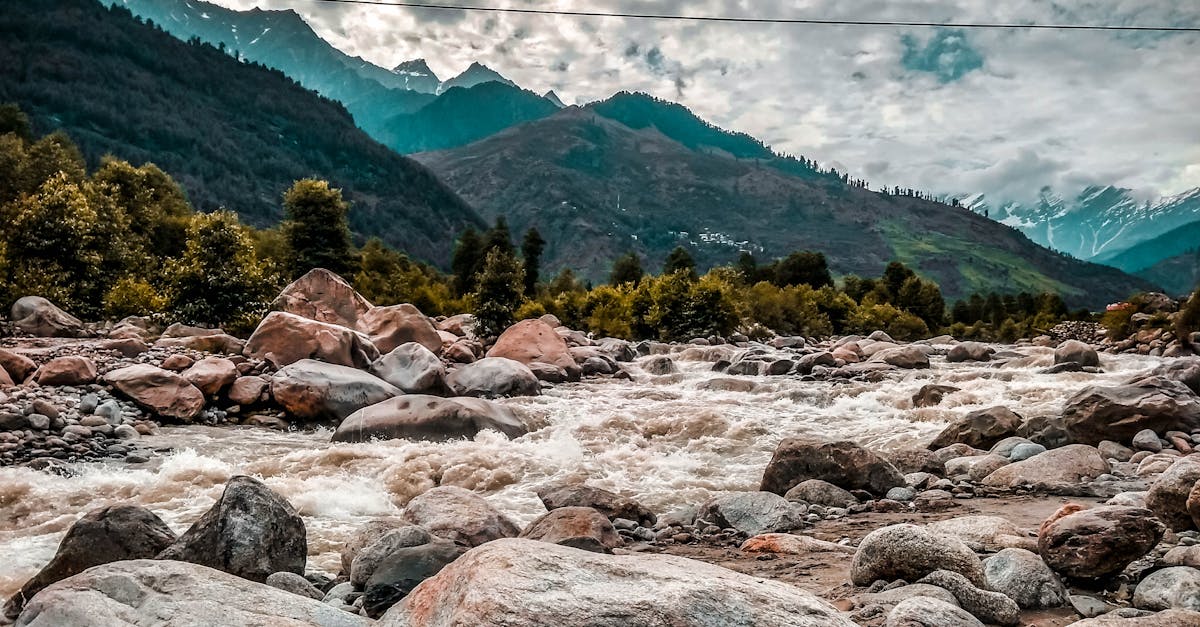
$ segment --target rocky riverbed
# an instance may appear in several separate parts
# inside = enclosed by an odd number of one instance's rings
[[[420,313],[361,310],[346,320],[347,294],[321,302],[339,284],[326,276],[321,290],[301,283],[276,304],[296,318],[275,318],[246,342],[179,326],[165,333],[134,321],[91,331],[103,338],[5,338],[0,362],[17,384],[1,390],[0,590],[19,625],[134,624],[167,609],[195,624],[494,624],[500,612],[510,624],[1005,625],[1066,625],[1104,614],[1088,624],[1193,625],[1200,619],[1200,454],[1200,359],[1097,352],[1085,343],[982,345],[941,338],[905,345],[886,338],[779,338],[767,343],[711,338],[675,345],[597,340],[541,320],[512,328],[488,351],[455,319],[412,323]],[[139,603],[116,603],[115,579],[141,592]]]

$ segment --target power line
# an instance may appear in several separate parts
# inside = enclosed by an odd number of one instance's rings
[[[587,11],[577,10],[561,10],[484,6],[463,6],[435,3],[374,0],[308,0],[315,2],[456,11],[472,11],[494,13],[576,17],[621,18],[633,19],[763,24],[816,25],[910,27],[928,27],[970,29],[1018,29],[1051,30],[1170,32],[1200,32],[1200,27],[1095,25],[1079,24],[1029,24],[1007,23],[953,23],[925,21],[814,19],[800,18],[767,18],[724,16],[709,16]]]

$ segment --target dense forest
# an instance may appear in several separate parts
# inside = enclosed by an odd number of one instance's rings
[[[16,102],[30,117],[38,133],[61,129],[74,138],[90,166],[95,167],[107,153],[138,163],[152,161],[177,180],[196,209],[208,211],[223,207],[235,211],[248,224],[268,227],[281,219],[280,194],[298,178],[319,177],[341,189],[351,204],[350,225],[361,240],[372,234],[421,258],[440,263],[448,262],[449,241],[466,226],[479,223],[475,212],[426,169],[367,137],[341,105],[307,90],[278,71],[242,61],[205,43],[180,41],[154,25],[140,22],[125,8],[107,8],[94,0],[47,0],[32,10],[0,11],[0,102]]]

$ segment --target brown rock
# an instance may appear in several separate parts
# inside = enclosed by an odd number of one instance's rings
[[[1093,478],[1110,471],[1109,465],[1095,447],[1077,444],[1050,450],[1025,460],[1009,464],[994,471],[981,481],[985,485],[995,487],[1016,487],[1023,486],[1046,487],[1057,487],[1066,484],[1078,484],[1084,477]]]
[[[586,507],[565,507],[552,510],[535,520],[518,537],[553,543],[599,553],[612,553],[612,549],[623,545],[623,541],[608,518],[597,510]]]
[[[0,369],[0,388],[10,387],[14,386],[14,382],[8,372],[1,368]]]
[[[1187,530],[1194,524],[1187,506],[1188,500],[1196,483],[1200,480],[1200,455],[1193,455],[1177,459],[1158,477],[1150,487],[1146,496],[1147,507],[1172,530],[1178,531]]]
[[[66,356],[53,359],[40,367],[34,376],[34,380],[40,385],[47,386],[70,386],[88,384],[94,382],[97,377],[97,370],[95,364],[89,359],[78,356]]]
[[[108,372],[102,379],[141,407],[159,416],[186,422],[192,421],[204,408],[205,400],[202,392],[178,374],[146,364],[137,364]]]
[[[15,383],[22,383],[38,369],[36,363],[32,360],[25,356],[8,350],[0,349],[0,369],[4,369]]]
[[[245,350],[245,341],[223,333],[214,333],[216,334],[187,336],[178,338],[164,337],[155,342],[155,346],[169,348],[177,347],[196,351],[216,354],[239,355]]]
[[[279,370],[271,379],[271,396],[291,417],[306,420],[327,420],[340,421],[361,409],[401,395],[401,390],[367,372],[353,368],[309,359],[298,361]]]
[[[567,484],[547,487],[537,491],[539,498],[548,510],[552,510],[565,507],[585,507],[594,509],[599,511],[610,519],[622,518],[636,522],[647,527],[652,527],[657,521],[656,515],[651,511],[634,500],[610,491],[583,484]]]
[[[930,450],[937,450],[958,443],[963,443],[975,448],[988,449],[1004,438],[1014,435],[1022,422],[1021,416],[1002,406],[998,406],[971,412],[944,428],[929,445]]]
[[[493,540],[516,537],[521,530],[510,520],[479,495],[457,486],[440,486],[427,491],[411,500],[402,514],[403,521],[424,527],[435,535],[474,547]]]
[[[527,365],[533,363],[544,363],[559,367],[566,371],[570,379],[577,380],[580,376],[581,370],[572,357],[568,345],[552,327],[539,319],[529,319],[517,323],[507,329],[500,335],[495,344],[487,353],[487,357],[505,357]]]
[[[796,438],[787,438],[778,445],[764,473],[760,490],[783,495],[796,485],[808,479],[821,479],[848,490],[863,489],[881,495],[886,493],[891,488],[905,485],[903,476],[891,463],[869,450],[849,441],[825,442]]]
[[[374,307],[360,317],[356,328],[369,337],[381,353],[385,354],[400,346],[409,342],[416,342],[438,355],[442,348],[442,339],[428,318],[414,306],[409,303],[385,307]]]
[[[11,317],[16,328],[24,333],[39,337],[61,337],[72,338],[85,337],[87,333],[82,322],[78,319],[62,310],[46,299],[38,296],[27,296],[19,299],[11,306]]]
[[[160,365],[163,369],[175,372],[181,372],[189,368],[195,363],[194,359],[187,355],[178,353],[167,356]]]
[[[316,321],[285,312],[276,311],[269,314],[259,325],[249,339],[246,346],[247,356],[268,361],[278,369],[304,359],[315,359],[334,364],[362,369],[368,368],[379,356],[379,351],[366,336],[345,327]]]
[[[102,350],[114,351],[123,357],[130,358],[135,357],[149,350],[149,346],[141,338],[129,338],[125,339],[109,339],[97,343],[97,349]]]
[[[1079,579],[1098,579],[1118,573],[1135,560],[1149,552],[1161,539],[1165,529],[1149,509],[1115,506],[1099,506],[1087,510],[1075,511],[1043,525],[1038,542],[1038,551],[1047,564],[1057,572],[1068,577]]]
[[[321,322],[355,329],[360,318],[373,306],[347,282],[341,277],[327,269],[317,268],[310,271],[284,288],[272,304],[272,309],[285,312]]]
[[[945,395],[960,391],[960,388],[948,385],[928,384],[923,386],[917,393],[912,396],[912,402],[914,406],[920,408],[936,406],[940,404]]]
[[[1075,442],[1095,445],[1104,439],[1128,443],[1139,432],[1147,428],[1159,434],[1172,430],[1186,431],[1200,427],[1200,401],[1184,384],[1162,377],[1147,377],[1129,384],[1109,387],[1088,386],[1068,400],[1062,415],[1065,429]]]
[[[245,376],[237,378],[230,387],[228,393],[229,400],[239,405],[253,405],[266,399],[270,383],[266,378],[259,376]]]
[[[183,378],[200,390],[205,395],[211,397],[215,396],[235,381],[238,377],[237,366],[231,361],[223,357],[211,356],[199,361],[182,373]]]

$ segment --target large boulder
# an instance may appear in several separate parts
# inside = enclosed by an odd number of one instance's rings
[[[508,627],[532,627],[546,625],[588,625],[592,627],[646,627],[666,625],[701,627],[850,627],[854,625],[830,605],[806,591],[786,583],[740,574],[711,564],[673,556],[657,555],[607,555],[522,539],[506,539],[492,542],[468,552],[419,586],[380,620],[379,627],[431,627],[441,625],[501,625]]]
[[[1129,443],[1139,431],[1150,429],[1158,433],[1174,430],[1187,432],[1200,427],[1200,401],[1186,385],[1163,377],[1150,376],[1124,385],[1086,387],[1067,401],[1062,414],[1065,428],[1075,442],[1095,445],[1104,440]]]
[[[869,358],[868,362],[881,362],[898,368],[909,369],[925,369],[931,367],[928,355],[921,347],[913,345],[887,348],[875,353]]]
[[[884,627],[983,627],[983,623],[965,610],[947,601],[929,596],[917,595],[906,599],[897,604],[889,613]]]
[[[369,617],[378,618],[425,580],[435,575],[462,555],[467,548],[439,537],[427,543],[395,549],[381,561],[370,577],[363,585],[363,610]]]
[[[368,336],[381,353],[387,353],[406,343],[415,342],[436,353],[440,353],[442,346],[442,339],[430,320],[417,308],[409,303],[390,306],[372,308],[359,318],[356,329]]]
[[[190,422],[203,410],[205,403],[204,394],[180,375],[148,364],[136,364],[105,373],[103,380],[136,404],[158,416],[184,422]]]
[[[207,396],[213,397],[234,383],[238,376],[237,366],[227,358],[212,356],[200,360],[183,372],[181,376]]]
[[[959,363],[971,361],[976,362],[983,362],[990,361],[995,351],[991,346],[978,342],[963,342],[954,346],[948,351],[946,359],[947,363]]]
[[[969,515],[928,523],[927,528],[932,532],[957,537],[975,550],[992,552],[1011,547],[1036,548],[1036,540],[1032,533],[1018,527],[1007,519],[999,516]]]
[[[427,491],[411,500],[405,508],[401,518],[406,522],[424,527],[435,535],[470,546],[475,546],[498,539],[514,537],[520,533],[519,527],[484,499],[471,491],[455,486],[440,486]]]
[[[279,370],[271,379],[271,393],[277,403],[285,409],[290,416],[306,420],[329,420],[340,421],[362,408],[371,406],[402,394],[400,389],[364,371],[349,367],[308,359],[298,361]]]
[[[373,364],[371,370],[375,375],[410,394],[442,394],[449,390],[445,381],[446,367],[438,356],[427,348],[417,342],[408,342],[395,348],[383,356]]]
[[[368,627],[372,621],[324,603],[202,566],[174,561],[137,559],[98,566],[50,586],[32,600],[16,623],[22,627],[67,627],[177,625],[192,627],[311,627]]]
[[[1200,357],[1188,357],[1170,360],[1158,366],[1150,372],[1150,376],[1160,376],[1183,384],[1200,396]]]
[[[271,305],[272,309],[292,314],[317,321],[350,328],[355,328],[360,318],[372,308],[371,304],[344,279],[331,271],[321,268],[315,268],[285,287]]]
[[[58,337],[75,338],[87,336],[84,325],[80,320],[60,309],[47,299],[36,296],[26,296],[17,300],[11,307],[11,317],[16,328],[23,333],[40,337]]]
[[[53,559],[22,587],[5,605],[4,615],[14,620],[29,600],[48,586],[97,565],[126,560],[152,558],[176,540],[176,535],[157,515],[142,507],[126,504],[117,504],[89,511],[72,525],[62,540]]]
[[[540,383],[528,366],[517,361],[501,357],[488,357],[472,363],[461,366],[448,376],[447,382],[455,395],[489,398],[538,395],[540,391]]]
[[[911,398],[913,406],[918,408],[931,407],[939,405],[947,394],[961,391],[961,388],[947,385],[933,384],[925,384]]]
[[[336,442],[362,442],[374,439],[403,439],[441,441],[451,439],[473,438],[478,432],[487,429],[498,431],[513,439],[527,433],[525,425],[511,409],[503,405],[482,399],[470,398],[451,399],[415,394],[395,397],[355,411],[339,425],[332,438]]]
[[[159,559],[185,561],[224,571],[252,581],[263,583],[270,574],[283,571],[303,575],[307,556],[306,530],[303,521],[289,502],[256,479],[246,476],[235,476],[228,481],[222,494],[209,510],[170,546],[158,555]]]
[[[624,543],[610,520],[602,513],[594,509],[586,507],[564,507],[551,510],[534,521],[520,534],[521,538],[533,539],[600,553],[612,553],[612,549],[619,547]]]
[[[23,355],[10,351],[4,349],[0,349],[0,369],[4,369],[14,382],[18,384],[22,383],[38,369],[37,365],[34,361]]]
[[[1100,506],[1053,517],[1044,524],[1039,534],[1038,551],[1045,562],[1055,571],[1069,578],[1084,580],[1100,579],[1118,573],[1129,564],[1149,552],[1160,541],[1165,529],[1149,510],[1142,508],[1115,506]],[[1069,504],[1060,513],[1072,512]]]
[[[93,361],[85,357],[74,355],[69,355],[52,359],[40,367],[34,375],[34,381],[43,386],[73,386],[93,383],[97,377],[97,368]]]
[[[230,401],[239,405],[254,405],[268,399],[270,387],[270,380],[264,376],[251,375],[237,378],[230,386],[227,395]]]
[[[810,479],[821,479],[848,490],[863,489],[882,496],[891,488],[905,485],[904,477],[892,464],[875,453],[849,441],[823,442],[800,438],[787,438],[779,444],[765,470],[759,490],[785,495],[793,486]]]
[[[818,504],[823,506],[847,508],[858,503],[858,499],[847,490],[820,479],[810,479],[801,482],[787,491],[784,496],[787,500],[800,501],[811,504]]]
[[[1085,367],[1099,367],[1100,363],[1097,351],[1089,345],[1083,342],[1076,340],[1066,340],[1057,347],[1054,352],[1054,364],[1075,363]]]
[[[304,359],[313,359],[354,368],[367,369],[379,356],[379,351],[367,336],[345,327],[313,320],[282,311],[275,311],[267,315],[260,323],[247,342],[245,351],[247,356],[268,361],[278,369]]]
[[[537,490],[538,497],[548,510],[567,507],[585,507],[598,510],[611,520],[621,518],[637,522],[645,527],[652,527],[657,521],[656,515],[635,500],[610,491],[583,484],[558,484]]]
[[[1110,471],[1110,466],[1095,447],[1079,444],[1053,449],[1021,461],[1002,466],[984,478],[982,483],[987,486],[1013,488],[1023,486],[1046,487],[1058,487],[1078,484],[1084,477],[1095,478]]]
[[[973,411],[953,422],[943,429],[929,445],[929,450],[937,450],[958,443],[963,443],[975,448],[988,449],[1000,441],[1015,434],[1022,423],[1021,416],[1002,406]]]
[[[487,356],[508,358],[528,365],[532,363],[545,363],[561,368],[568,373],[568,378],[577,380],[582,372],[572,356],[566,342],[550,325],[539,319],[527,319],[512,325],[501,334],[492,348],[488,351]]]
[[[1175,566],[1166,568],[1153,572],[1140,582],[1135,589],[1133,603],[1139,609],[1155,611],[1173,609],[1181,609],[1200,612],[1200,569],[1184,566]]]
[[[986,588],[1002,593],[1012,599],[1023,609],[1038,609],[1060,607],[1067,603],[1068,592],[1061,580],[1037,553],[1018,548],[1006,548],[983,561]]]
[[[765,492],[731,492],[719,494],[712,497],[705,503],[700,512],[701,518],[714,523],[724,528],[733,528],[749,536],[773,532],[785,532],[801,527],[804,519],[797,511],[792,502],[777,494]]]
[[[937,570],[947,570],[961,574],[977,587],[984,585],[983,567],[978,557],[968,546],[956,537],[936,533],[920,526],[909,524],[898,524],[877,529],[868,534],[860,543],[851,565],[851,580],[855,585],[866,586],[878,580],[893,581],[899,579],[915,581]]]
[[[1194,524],[1187,508],[1187,502],[1192,489],[1200,480],[1200,455],[1189,455],[1173,462],[1151,485],[1146,495],[1146,506],[1172,530],[1181,531],[1188,529]]]

